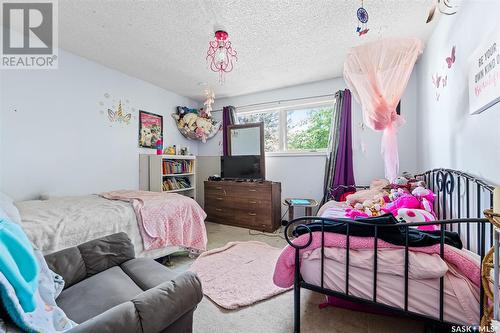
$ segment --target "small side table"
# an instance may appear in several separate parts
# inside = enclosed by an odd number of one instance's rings
[[[304,207],[306,216],[312,216],[312,210],[313,208],[318,206],[320,204],[314,199],[313,199],[291,198],[286,198],[284,201],[285,205],[287,205],[289,210],[289,221],[293,220],[294,218],[294,208],[297,207]]]

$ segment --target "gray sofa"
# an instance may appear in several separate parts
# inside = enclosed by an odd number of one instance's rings
[[[81,324],[68,332],[74,333],[87,332],[105,333],[109,332],[132,333],[177,333],[192,332],[193,313],[202,298],[202,291],[200,281],[194,273],[188,272],[179,275],[152,259],[135,258],[133,245],[125,233],[117,233],[45,256],[47,263],[53,271],[63,276],[66,286],[56,301],[71,319]]]

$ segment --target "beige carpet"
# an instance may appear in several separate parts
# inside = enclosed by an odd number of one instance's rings
[[[224,310],[205,297],[200,304],[195,312],[194,319],[194,333],[288,333],[293,332],[293,290],[285,293],[247,307],[237,310]],[[324,296],[307,290],[302,290],[301,297],[301,329],[303,333],[327,332],[332,333],[369,333],[424,332],[423,323],[403,318],[381,316],[334,308],[319,309],[318,305],[324,302]],[[286,241],[281,238],[261,235],[250,235],[247,229],[238,228],[211,223],[207,223],[209,249],[220,247],[231,241],[239,241],[256,240],[264,242],[276,247],[285,247]],[[180,271],[186,270],[191,264],[193,260],[186,257],[173,258],[173,269]],[[251,230],[252,234],[257,233]]]

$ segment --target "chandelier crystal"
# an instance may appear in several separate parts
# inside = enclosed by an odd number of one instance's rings
[[[232,47],[231,41],[229,41],[229,36],[227,32],[222,30],[215,31],[214,39],[209,42],[209,47],[207,53],[206,59],[211,70],[219,73],[219,82],[222,84],[224,81],[224,74],[232,71],[234,66],[232,61],[237,61],[237,52]]]

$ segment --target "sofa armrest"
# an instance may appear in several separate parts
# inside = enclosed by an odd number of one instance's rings
[[[121,232],[90,241],[74,247],[65,249],[45,256],[46,261],[50,269],[63,277],[65,281],[65,287],[68,287],[88,277],[110,268],[121,264],[135,257],[134,248],[126,233]]]
[[[173,280],[165,282],[140,294],[132,300],[121,304],[93,318],[86,321],[69,331],[69,333],[110,333],[114,332],[127,333],[158,333],[163,331],[178,320],[185,314],[193,310],[201,300],[203,296],[202,291],[201,284],[195,273],[187,272],[180,275]]]
[[[142,293],[132,300],[141,319],[144,332],[161,332],[181,317],[186,313],[194,309],[203,297],[201,282],[195,273],[191,272],[185,272],[171,281],[165,282],[157,286]]]

